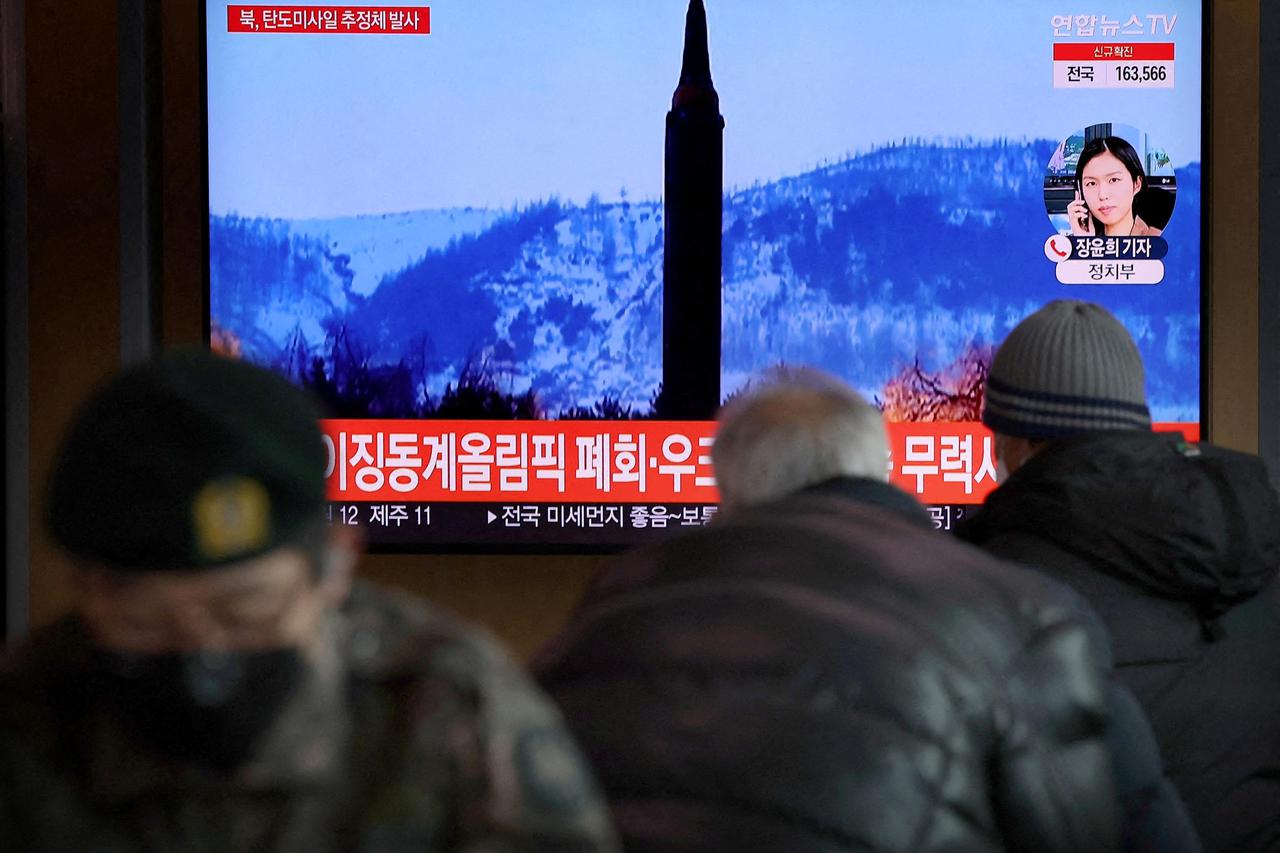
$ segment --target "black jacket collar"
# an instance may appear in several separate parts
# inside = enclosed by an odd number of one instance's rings
[[[841,476],[824,481],[805,488],[801,493],[807,495],[828,495],[889,510],[898,514],[923,527],[933,529],[933,523],[926,510],[917,500],[900,489],[888,483],[870,478]]]

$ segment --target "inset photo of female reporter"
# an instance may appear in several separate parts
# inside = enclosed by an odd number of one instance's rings
[[[1171,218],[1176,198],[1176,180],[1170,156],[1163,147],[1154,144],[1145,132],[1125,125],[1103,123],[1090,126],[1068,137],[1058,146],[1047,167],[1044,188],[1046,210],[1056,233],[1078,236],[1159,237]]]

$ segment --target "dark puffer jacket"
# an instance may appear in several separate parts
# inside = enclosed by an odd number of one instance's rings
[[[848,480],[728,517],[685,537],[623,558],[606,571],[568,628],[540,657],[534,668],[593,762],[629,851],[1001,851],[1105,851],[1118,846],[1115,795],[1103,734],[1108,694],[1086,633],[1048,582],[933,532],[915,501],[886,484]]]
[[[1102,618],[1111,633],[1116,676],[1133,690],[1152,722],[1168,774],[1181,793],[1208,851],[1280,851],[1280,609],[1276,596],[1276,576],[1280,563],[1280,506],[1259,458],[1152,433],[1111,433],[1049,444],[989,497],[983,510],[958,532],[999,556],[1036,566],[1081,593]]]

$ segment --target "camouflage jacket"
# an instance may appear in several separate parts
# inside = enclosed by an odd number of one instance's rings
[[[89,645],[83,623],[69,616],[14,651],[0,675],[0,851],[46,851],[237,851],[596,851],[617,849],[605,805],[554,707],[486,636],[414,601],[358,584],[348,604],[329,621],[322,653],[246,765],[229,777],[196,768],[170,765],[133,745],[86,685]]]

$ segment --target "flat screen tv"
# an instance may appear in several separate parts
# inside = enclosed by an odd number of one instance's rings
[[[995,346],[1021,318],[1052,298],[1083,298],[1107,305],[1135,336],[1145,361],[1148,399],[1157,426],[1198,437],[1202,415],[1202,2],[1179,0],[1137,6],[1127,3],[809,0],[786,4],[741,0],[558,0],[246,4],[206,0],[209,341],[215,349],[273,368],[314,391],[326,406],[332,523],[364,525],[374,545],[416,549],[623,546],[674,534],[712,519],[717,498],[709,458],[716,406],[776,364],[815,366],[843,378],[880,406],[891,426],[891,478],[929,506],[938,527],[952,526],[997,483],[990,434],[978,423],[982,383]]]

